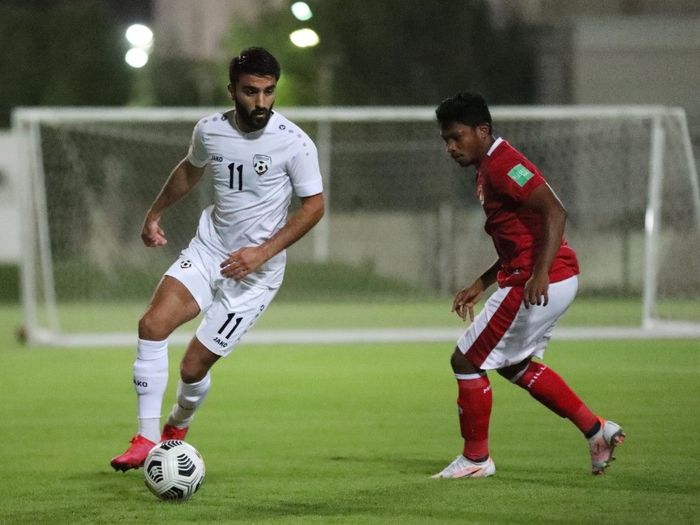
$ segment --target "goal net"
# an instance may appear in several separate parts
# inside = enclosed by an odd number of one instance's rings
[[[144,249],[139,236],[145,212],[175,164],[185,156],[194,122],[215,110],[206,108],[158,109],[21,108],[13,114],[13,127],[21,145],[23,230],[22,289],[25,336],[33,343],[66,345],[133,344],[136,322],[163,272],[192,237],[200,210],[212,201],[211,187],[204,178],[195,191],[168,211],[163,221],[170,243],[163,249]],[[579,297],[595,305],[604,301],[611,313],[607,329],[585,324],[574,332],[582,337],[618,334],[694,336],[700,334],[700,199],[694,154],[683,109],[636,106],[632,107],[494,107],[494,133],[509,140],[539,167],[568,209],[567,237],[578,253],[582,269]],[[328,205],[325,219],[307,236],[288,251],[290,269],[278,301],[419,301],[446,298],[470,281],[494,259],[493,247],[483,231],[484,216],[473,191],[473,171],[459,169],[445,153],[431,107],[369,107],[365,108],[281,108],[281,112],[307,130],[318,146]],[[634,320],[615,326],[615,303],[635,305]]]

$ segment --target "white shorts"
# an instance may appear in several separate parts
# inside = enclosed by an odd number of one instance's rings
[[[578,288],[578,278],[574,276],[562,281],[550,284],[548,291],[548,306],[531,305],[527,309],[523,303],[524,290],[523,286],[499,288],[488,298],[483,309],[477,316],[462,337],[458,340],[457,347],[473,365],[481,369],[497,369],[513,365],[532,357],[542,358],[556,322],[566,311],[573,301]]]
[[[216,254],[195,237],[165,273],[181,282],[192,294],[204,316],[196,332],[197,339],[208,349],[216,355],[225,356],[232,352],[241,338],[254,324],[266,309],[278,291],[279,286],[266,286],[260,282],[253,283],[248,280],[237,281],[220,275],[221,255]]]

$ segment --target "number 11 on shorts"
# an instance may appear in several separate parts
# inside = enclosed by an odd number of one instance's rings
[[[233,326],[228,333],[224,337],[229,340],[233,334],[240,324],[244,317],[235,318],[236,314],[234,313],[227,314],[227,319],[220,328],[217,333],[220,335],[224,332],[231,322],[235,319]]]

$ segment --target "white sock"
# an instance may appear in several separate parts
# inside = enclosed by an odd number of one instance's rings
[[[198,408],[204,401],[207,395],[211,385],[211,378],[208,371],[204,378],[198,382],[189,384],[185,383],[180,379],[178,384],[177,393],[177,401],[174,405],[168,420],[168,424],[181,428],[188,427],[193,418],[195,413]]]
[[[161,431],[160,428],[160,417],[156,418],[139,418],[139,428],[138,433],[153,442],[157,444],[160,440]]]
[[[168,348],[167,341],[151,341],[138,339],[137,356],[133,366],[133,380],[137,396],[139,429],[138,433],[148,439],[156,443],[160,441],[160,420],[163,397],[166,389],[168,377]]]

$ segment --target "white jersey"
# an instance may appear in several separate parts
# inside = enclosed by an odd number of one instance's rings
[[[261,245],[285,225],[292,192],[301,197],[311,196],[322,192],[322,183],[316,147],[306,133],[279,113],[274,112],[264,129],[250,133],[243,133],[238,130],[232,112],[216,113],[200,120],[195,127],[187,158],[192,165],[199,167],[210,166],[214,187],[214,205],[203,212],[196,236],[223,259],[231,252],[243,247]],[[283,250],[246,279],[275,286],[281,284],[286,256]]]

